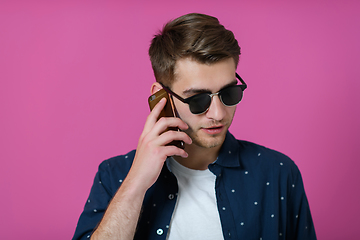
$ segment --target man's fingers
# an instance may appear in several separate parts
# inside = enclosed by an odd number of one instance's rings
[[[186,144],[190,144],[192,143],[192,139],[184,132],[180,131],[175,131],[171,130],[166,132],[165,132],[159,136],[160,137],[155,140],[155,144],[159,146],[163,146],[168,144],[173,141],[182,141],[186,143]]]
[[[154,137],[158,136],[164,132],[170,127],[180,128],[178,129],[184,130],[188,129],[188,125],[183,121],[179,118],[175,117],[163,117],[158,120],[157,120],[161,112],[164,108],[166,104],[167,99],[166,98],[162,98],[155,106],[147,118],[142,135],[144,136],[147,135]]]
[[[151,130],[155,124],[161,112],[165,106],[166,104],[167,99],[166,98],[162,98],[154,107],[148,116],[146,122],[144,126],[144,131],[147,132]]]
[[[188,156],[188,153],[184,150],[175,146],[165,146],[163,150],[163,153],[167,156],[179,156],[185,158],[189,157]]]
[[[157,132],[161,133],[168,129],[170,127],[174,127],[184,130],[188,129],[188,125],[183,121],[179,118],[175,117],[163,117],[159,119],[158,123],[154,126],[154,130]]]

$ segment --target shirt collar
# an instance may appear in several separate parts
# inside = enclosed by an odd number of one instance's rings
[[[219,155],[215,163],[221,166],[226,167],[240,167],[239,150],[239,144],[238,142],[232,134],[228,131],[224,142],[220,150]]]
[[[223,167],[240,167],[239,150],[239,144],[236,138],[228,131],[226,135],[225,140],[221,148],[217,159],[216,160],[213,164],[217,164]],[[166,162],[165,161],[167,169],[172,173],[171,168],[169,164],[169,156]]]

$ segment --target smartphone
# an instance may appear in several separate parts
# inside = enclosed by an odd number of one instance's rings
[[[152,95],[148,98],[148,101],[150,108],[151,111],[157,103],[163,98],[167,99],[165,107],[164,107],[159,116],[157,120],[158,120],[162,117],[178,117],[173,101],[173,100],[169,95],[163,88]],[[174,141],[169,144],[170,145],[174,145],[180,148],[184,149],[184,142],[182,141]],[[167,130],[181,131],[178,128],[174,127],[170,127]]]

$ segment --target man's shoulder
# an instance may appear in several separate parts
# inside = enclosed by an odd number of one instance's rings
[[[99,172],[104,171],[106,171],[110,173],[118,175],[119,174],[125,174],[129,171],[133,161],[135,154],[136,150],[132,150],[126,154],[114,156],[101,162],[99,166]]]
[[[237,140],[239,148],[239,152],[240,160],[243,165],[255,165],[262,166],[267,169],[271,169],[281,167],[285,169],[292,171],[297,171],[297,167],[294,161],[290,157],[285,154],[281,152],[264,146],[253,142],[242,140]]]
[[[261,156],[265,156],[271,158],[279,159],[287,161],[292,161],[288,156],[281,152],[277,150],[272,149],[256,143],[244,140],[238,140],[237,138],[237,141],[239,145],[240,151],[247,154],[254,154],[259,157]]]

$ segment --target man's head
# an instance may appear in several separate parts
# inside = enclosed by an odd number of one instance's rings
[[[192,138],[193,144],[185,146],[186,151],[190,152],[189,148],[196,149],[197,147],[217,150],[225,139],[226,133],[231,124],[237,105],[228,104],[221,100],[222,96],[219,92],[224,93],[226,88],[232,86],[237,89],[236,69],[239,60],[240,48],[232,32],[223,27],[215,17],[199,14],[188,14],[166,24],[161,33],[155,36],[149,50],[150,57],[157,82],[152,85],[151,90],[152,94],[165,86],[181,98],[173,98],[175,107],[179,116],[189,127],[185,132]],[[198,98],[202,93],[211,97],[210,105],[203,109],[204,102]],[[199,106],[199,112],[191,110],[190,104],[185,104],[184,99],[198,99],[192,103]],[[228,96],[232,99],[228,102],[233,102],[240,96],[236,94]],[[210,100],[205,97],[205,101]]]
[[[202,64],[213,64],[231,58],[234,60],[235,66],[239,63],[240,47],[232,32],[226,29],[219,22],[217,18],[202,14],[192,13],[180,17],[166,24],[160,33],[153,38],[149,51],[150,58],[154,72],[155,77],[157,81],[162,83],[170,88],[176,77],[176,69],[178,60],[188,58]]]

